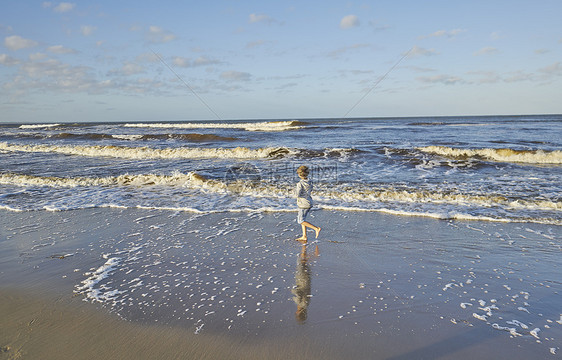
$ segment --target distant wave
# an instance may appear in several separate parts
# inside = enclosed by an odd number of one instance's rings
[[[249,131],[264,131],[268,132],[277,131],[295,130],[303,127],[307,123],[295,120],[290,121],[279,121],[240,123],[226,123],[222,122],[212,123],[133,123],[122,125],[125,127],[150,128],[165,128],[188,129],[218,128],[223,129],[243,129]]]
[[[265,181],[253,181],[241,179],[232,180],[220,179],[209,179],[195,172],[182,173],[177,172],[170,175],[150,174],[124,174],[119,176],[101,177],[75,177],[71,178],[38,176],[10,173],[0,174],[0,184],[24,186],[72,187],[109,186],[181,186],[218,193],[231,193],[245,196],[293,198],[293,184],[272,183]],[[341,203],[388,203],[392,202],[426,204],[425,203],[463,205],[485,207],[500,206],[506,208],[554,211],[562,211],[562,201],[515,199],[511,199],[501,195],[487,194],[479,195],[411,189],[396,189],[391,187],[376,189],[363,186],[345,186],[337,187],[327,184],[318,184],[313,195],[322,203],[334,201]]]
[[[558,150],[553,151],[537,150],[528,150],[498,149],[492,149],[488,148],[480,149],[464,149],[441,146],[428,146],[419,148],[417,150],[427,153],[446,157],[466,159],[469,158],[479,158],[499,162],[535,164],[562,164],[562,151]]]
[[[231,141],[239,140],[232,137],[227,137],[211,134],[188,133],[186,134],[179,133],[177,134],[173,133],[155,134],[116,134],[90,133],[74,133],[62,132],[54,134],[42,133],[31,133],[11,134],[12,137],[19,138],[44,139],[65,139],[88,140],[106,140],[111,139],[132,141],[147,140],[176,140],[190,142],[208,142]]]
[[[0,142],[0,151],[22,152],[35,153],[54,153],[68,155],[72,155],[96,157],[109,157],[133,159],[208,159],[218,158],[239,159],[266,159],[281,158],[289,156],[306,157],[346,157],[358,151],[354,149],[326,149],[322,150],[294,149],[283,147],[272,147],[253,149],[244,147],[230,148],[195,148],[185,147],[160,149],[147,147],[101,146],[59,145],[23,145]]]
[[[57,127],[62,125],[60,124],[31,124],[29,125],[22,125],[18,128],[23,129],[35,129],[44,128]]]

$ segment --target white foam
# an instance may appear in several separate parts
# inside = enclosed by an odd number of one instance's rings
[[[80,285],[76,286],[75,292],[85,294],[87,299],[92,301],[103,302],[112,299],[119,294],[119,291],[106,289],[104,289],[109,291],[102,292],[102,290],[96,288],[97,284],[108,277],[115,269],[119,263],[120,259],[117,257],[113,257],[108,259],[105,263],[96,270],[85,274],[89,277],[82,281]],[[107,259],[107,256],[103,257]]]
[[[32,124],[28,125],[22,125],[18,128],[23,129],[32,129],[45,128],[61,126],[61,124]]]
[[[266,122],[244,123],[186,123],[133,123],[122,125],[125,127],[150,128],[165,128],[188,129],[202,129],[206,128],[219,129],[242,129],[248,131],[266,131],[264,132],[293,130],[302,128],[301,123],[294,121],[274,121]]]
[[[51,153],[95,157],[108,157],[132,159],[210,159],[218,158],[239,159],[265,159],[278,156],[281,154],[297,154],[295,150],[279,147],[274,147],[255,149],[251,149],[243,147],[232,148],[192,148],[186,147],[157,149],[159,148],[139,147],[107,146],[53,145],[23,145],[11,144],[4,142],[0,142],[0,150],[16,152],[41,153]]]
[[[539,331],[540,333],[540,328],[536,328],[531,331],[530,330],[530,335],[531,335],[537,339],[541,339],[540,338],[538,335]]]
[[[15,212],[22,212],[25,210],[15,208],[7,205],[0,205],[0,210],[5,210]]]
[[[523,329],[528,329],[528,326],[525,324],[517,320],[511,320],[513,321],[508,321],[505,323],[512,325],[518,326],[522,328]]]
[[[503,327],[496,323],[495,323],[491,325],[492,327],[493,328],[497,330],[501,330],[510,332],[511,335],[515,337],[518,336],[522,336],[522,334],[518,333],[516,330],[516,328]]]
[[[428,153],[447,157],[464,158],[471,158],[478,157],[493,161],[500,162],[522,163],[533,164],[562,164],[562,151],[558,150],[553,151],[535,150],[492,149],[488,148],[480,149],[465,149],[453,148],[442,146],[429,146],[417,148],[421,151]]]
[[[476,313],[473,313],[473,317],[479,320],[483,321],[487,321],[487,316],[485,315],[480,315]]]

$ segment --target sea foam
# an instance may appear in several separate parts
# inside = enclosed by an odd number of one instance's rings
[[[266,122],[244,123],[131,123],[122,125],[126,127],[149,128],[164,128],[187,129],[201,129],[205,128],[220,129],[242,129],[248,131],[267,131],[265,132],[278,131],[295,130],[303,127],[304,123],[296,120],[290,121],[274,121]]]
[[[558,150],[553,151],[537,150],[493,149],[488,148],[480,149],[464,149],[441,146],[427,146],[418,148],[420,151],[431,154],[455,158],[481,158],[492,161],[499,162],[521,163],[534,164],[562,164],[562,151]]]

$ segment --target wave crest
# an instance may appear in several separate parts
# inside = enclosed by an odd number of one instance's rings
[[[297,151],[282,147],[273,147],[254,149],[242,147],[232,148],[190,148],[186,147],[174,148],[165,148],[161,149],[144,147],[102,146],[82,146],[60,145],[19,145],[0,142],[0,150],[15,152],[44,153],[55,153],[67,155],[73,155],[99,157],[109,157],[133,159],[194,159],[217,158],[240,159],[263,159],[281,157],[295,153]]]
[[[178,186],[218,193],[229,193],[245,196],[259,197],[290,198],[294,197],[293,184],[273,183],[265,181],[256,181],[240,179],[230,181],[225,179],[210,179],[196,172],[181,173],[176,172],[170,175],[152,174],[125,174],[117,176],[101,177],[77,177],[69,178],[37,176],[11,173],[0,174],[0,184],[24,186],[72,187],[119,186]],[[375,189],[364,186],[343,186],[335,188],[329,184],[317,184],[313,196],[322,203],[336,202],[341,203],[410,203],[421,204],[426,203],[459,205],[485,207],[497,206],[522,209],[554,211],[562,211],[562,201],[554,201],[546,199],[538,199],[534,200],[509,198],[501,195],[487,194],[479,195],[410,189],[401,189],[387,188]]]
[[[247,123],[201,123],[131,123],[122,125],[125,127],[150,128],[165,128],[188,129],[201,129],[205,128],[220,129],[242,129],[248,131],[266,131],[264,132],[293,130],[302,128],[306,123],[296,120],[290,121],[276,121]]]
[[[516,150],[507,148],[497,149],[486,148],[480,149],[463,149],[440,146],[419,147],[418,150],[427,153],[447,157],[467,159],[468,158],[482,158],[488,160],[500,162],[536,164],[562,164],[562,151],[558,150],[551,151],[541,150]]]

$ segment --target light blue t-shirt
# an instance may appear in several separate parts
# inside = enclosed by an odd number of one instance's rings
[[[311,195],[313,187],[312,183],[305,179],[301,179],[297,184],[296,188],[297,206],[300,208],[307,209],[312,207],[313,203]]]

